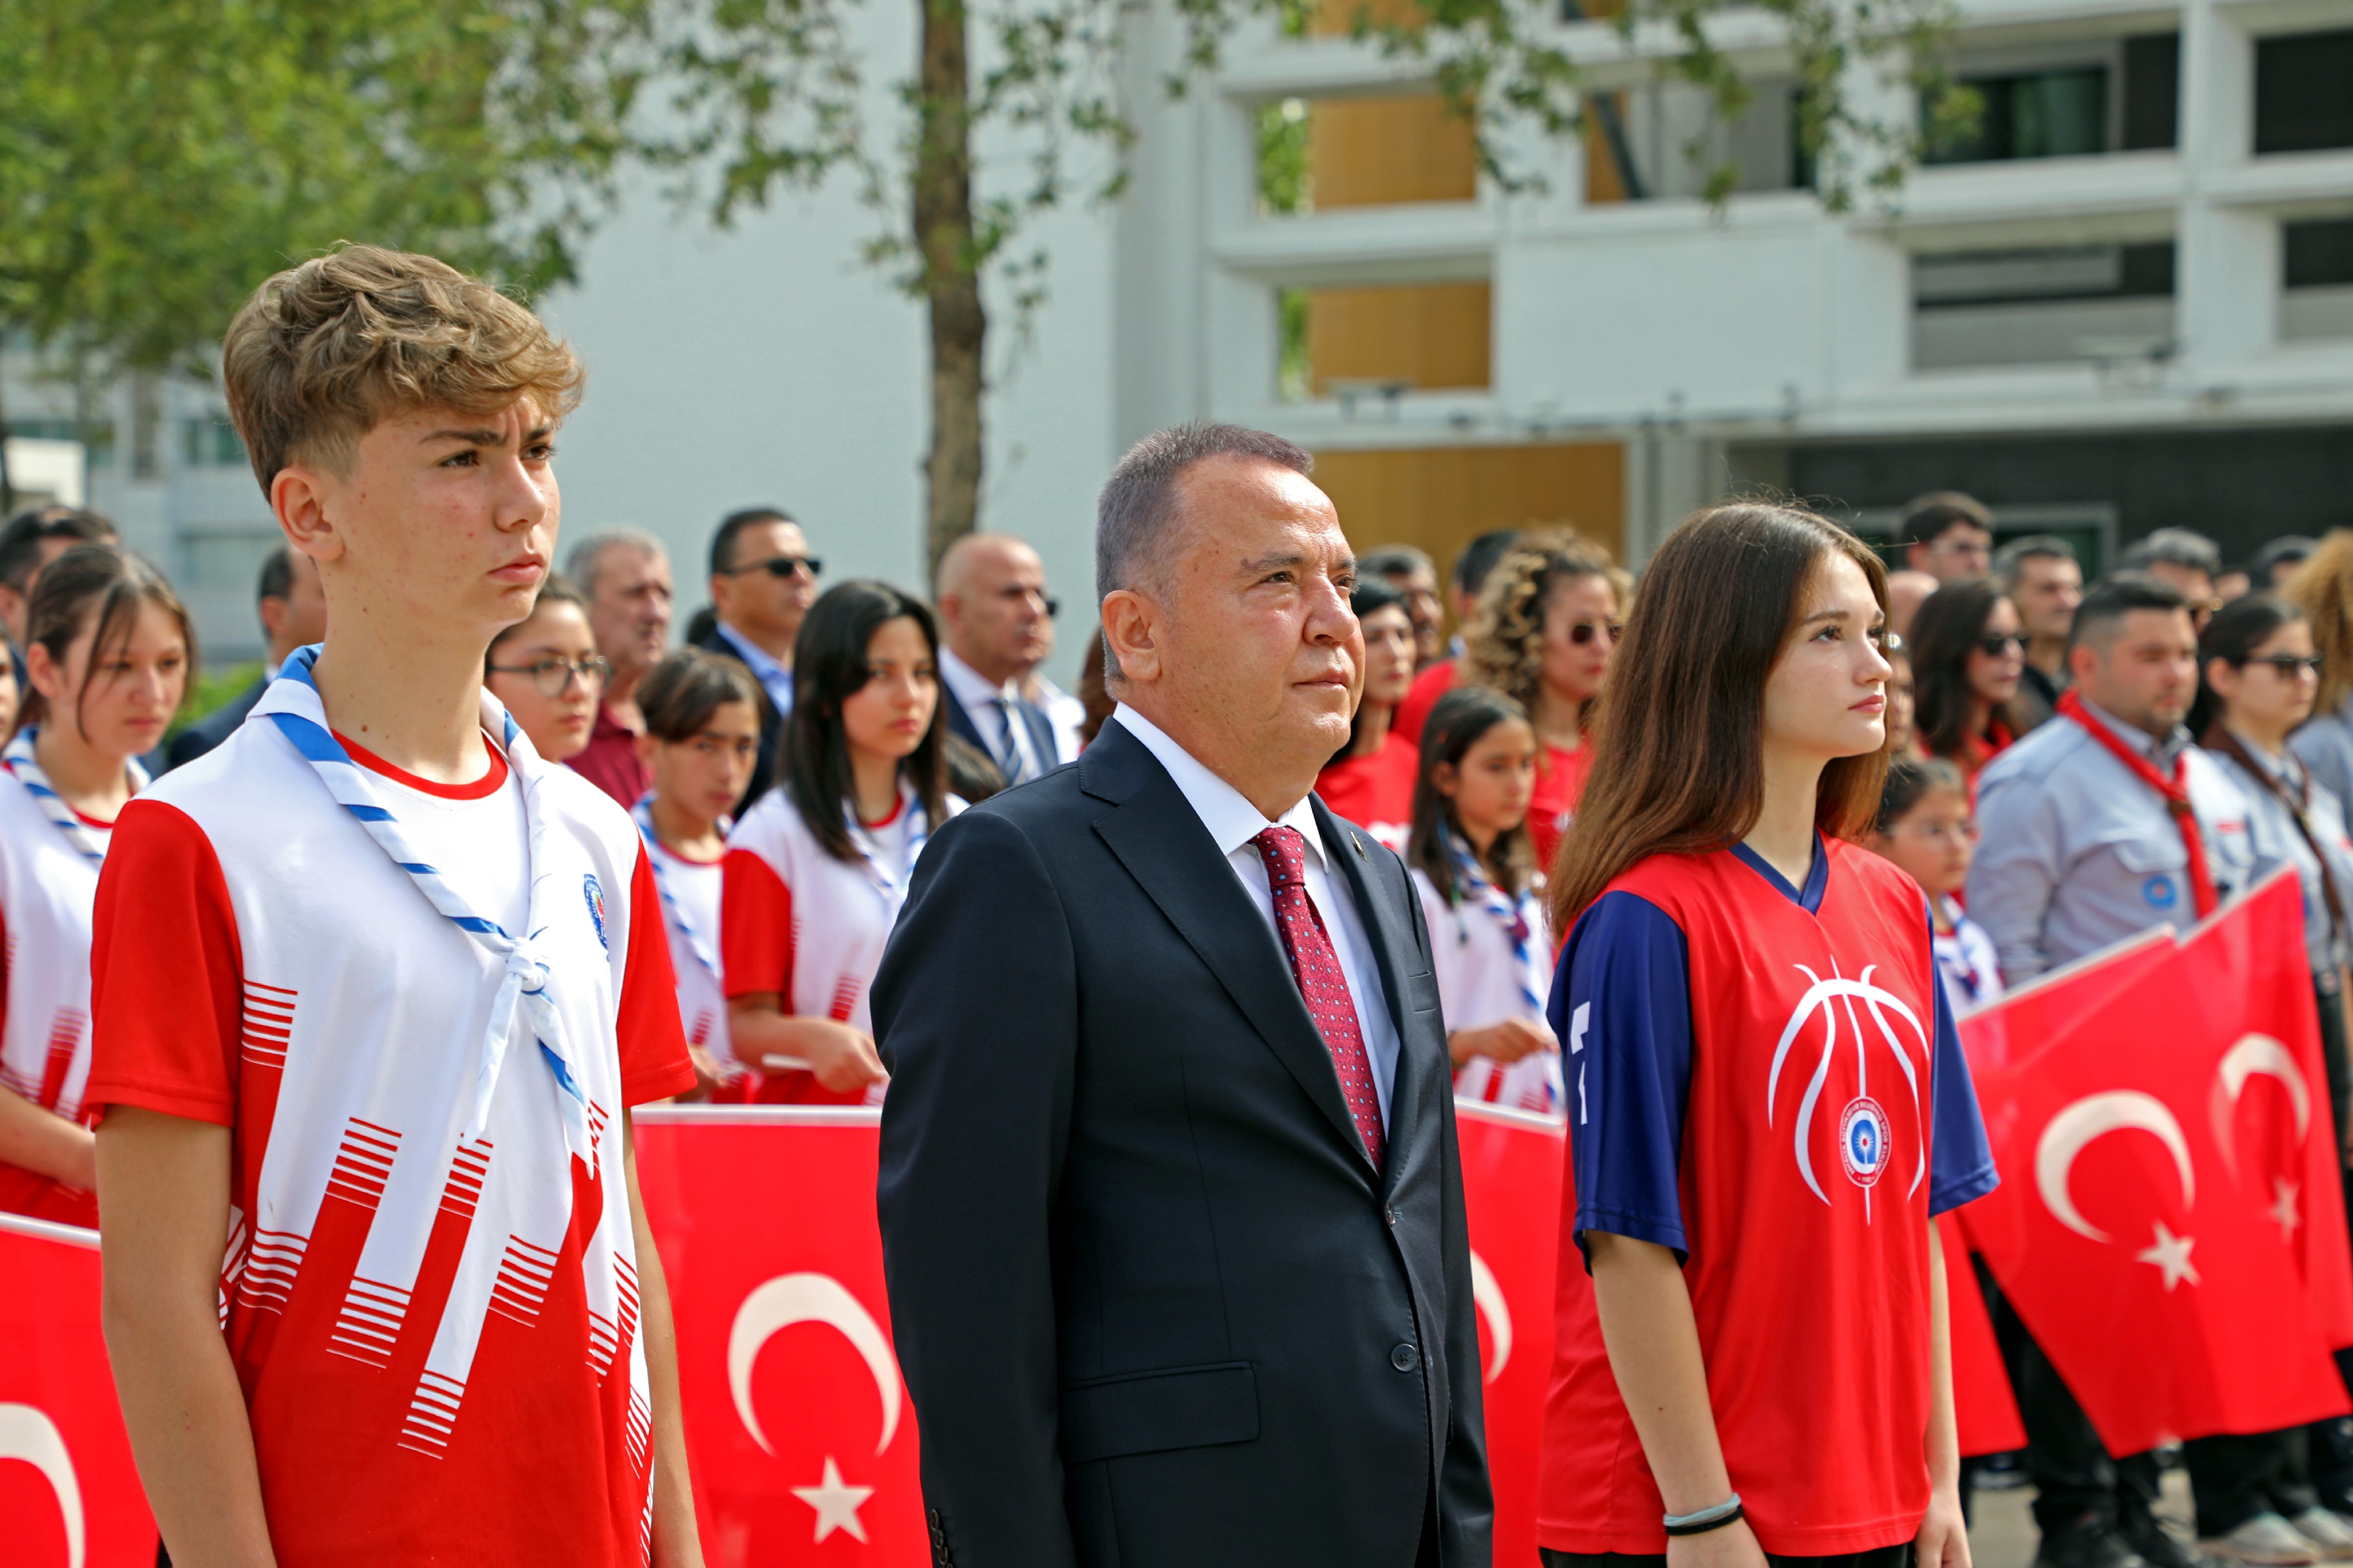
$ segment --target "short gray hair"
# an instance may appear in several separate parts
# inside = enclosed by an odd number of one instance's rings
[[[1138,442],[1119,461],[1099,496],[1096,545],[1096,583],[1098,598],[1144,582],[1159,583],[1170,563],[1171,543],[1179,512],[1176,481],[1186,468],[1219,456],[1262,459],[1305,476],[1312,474],[1314,458],[1303,447],[1272,434],[1233,425],[1192,423],[1165,428]]]
[[[667,561],[667,550],[660,541],[641,529],[623,527],[593,533],[577,541],[565,559],[565,574],[586,598],[594,599],[597,577],[605,554],[613,548],[625,547]]]

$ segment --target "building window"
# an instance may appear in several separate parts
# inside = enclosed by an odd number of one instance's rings
[[[115,453],[115,431],[111,420],[80,421],[70,419],[34,418],[8,420],[5,433],[12,437],[79,442],[83,445],[85,463],[91,469],[111,468]]]
[[[1913,365],[1920,370],[2086,362],[2112,363],[2161,359],[2171,353],[2174,341],[2174,244],[2168,242],[1932,254],[1914,258]]]
[[[2353,216],[2283,224],[2282,233],[2283,267],[2280,335],[2284,341],[2353,337]]]
[[[1750,83],[1748,102],[1736,115],[1719,116],[1710,91],[1688,84],[1670,82],[1588,96],[1585,200],[1589,205],[1655,199],[1694,199],[1804,188],[1812,183],[1811,159],[1799,143],[1798,86],[1786,79],[1762,79]]]
[[[2256,44],[2254,152],[2260,154],[2353,147],[2353,29],[2261,38]]]
[[[1294,216],[1311,212],[1407,203],[1467,202],[1476,198],[1478,169],[1473,125],[1436,93],[1352,99],[1287,99],[1267,103],[1258,110],[1259,209],[1262,216]]]
[[[2112,152],[2171,148],[2175,145],[2179,89],[2179,35],[2139,36],[2096,47],[2073,59],[2019,69],[1962,60],[1957,79],[1977,99],[1977,112],[1968,124],[1940,132],[1925,122],[1926,163],[1944,164],[2104,154]]]
[[[1292,289],[1279,291],[1278,392],[1287,401],[1334,398],[1357,417],[1378,417],[1409,392],[1484,390],[1491,379],[1492,285],[1482,281],[1352,288]]]
[[[183,421],[182,428],[181,455],[184,465],[192,468],[240,467],[248,461],[247,455],[233,424],[223,416]]]

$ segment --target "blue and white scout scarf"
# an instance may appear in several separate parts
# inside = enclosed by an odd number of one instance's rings
[[[0,758],[23,784],[66,840],[95,868],[102,865],[106,847],[51,785],[37,759],[36,751],[39,725],[29,725],[16,736]],[[125,765],[132,795],[146,789],[151,778],[137,758],[126,758]]]
[[[1502,929],[1512,951],[1519,989],[1529,1020],[1543,1018],[1546,1009],[1533,942],[1533,925],[1526,908],[1532,900],[1525,897],[1515,902],[1488,879],[1468,844],[1461,837],[1449,834],[1450,849],[1456,874],[1458,894],[1476,900]]]
[[[868,872],[881,897],[886,925],[894,922],[909,891],[914,867],[928,839],[928,816],[920,799],[910,794],[902,795],[902,808],[910,814],[905,872],[896,877],[886,867],[878,841],[860,819],[853,803],[845,803],[845,821],[849,837],[865,861]]]
[[[483,1045],[467,1137],[478,1140],[485,1133],[490,1109],[520,1009],[551,1072],[568,1150],[595,1169],[586,1097],[578,1084],[561,1013],[547,990],[554,974],[533,942],[546,930],[548,817],[539,795],[546,773],[527,739],[501,703],[485,689],[480,696],[484,728],[501,734],[507,758],[522,786],[527,826],[528,926],[532,934],[518,938],[470,909],[436,868],[412,848],[397,818],[381,801],[367,772],[353,761],[326,721],[312,671],[321,647],[312,645],[290,656],[252,711],[272,722],[311,765],[329,792],[410,878],[436,910],[503,963],[504,973],[494,1000]]]
[[[720,961],[705,938],[692,924],[681,901],[673,894],[659,850],[659,842],[651,810],[653,795],[649,791],[636,801],[631,812],[648,848],[648,864],[651,869],[666,919],[693,958],[715,981],[721,977]],[[732,827],[732,818],[722,816],[717,826],[723,838]]]

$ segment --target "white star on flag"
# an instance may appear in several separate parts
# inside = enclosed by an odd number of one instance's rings
[[[2153,1246],[2137,1255],[2137,1259],[2158,1268],[2162,1271],[2165,1289],[2170,1293],[2184,1278],[2194,1286],[2202,1282],[2189,1258],[2195,1238],[2185,1236],[2175,1236],[2161,1221],[2155,1223]]]
[[[2300,1190],[2298,1184],[2276,1176],[2274,1181],[2275,1202],[2267,1213],[2282,1228],[2284,1242],[2292,1242],[2294,1231],[2301,1223],[2297,1201]]]
[[[816,1510],[815,1542],[821,1542],[838,1528],[862,1543],[869,1541],[857,1511],[875,1489],[846,1485],[833,1458],[829,1454],[825,1459],[822,1479],[818,1486],[791,1489],[795,1496]]]

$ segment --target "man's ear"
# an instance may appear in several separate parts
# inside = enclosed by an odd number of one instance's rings
[[[713,573],[708,580],[709,599],[715,617],[722,620],[728,619],[733,579],[723,574]]]
[[[332,477],[301,464],[281,468],[269,482],[269,500],[290,548],[319,563],[337,559],[344,552],[345,543],[329,513],[338,488]]]
[[[1158,606],[1135,590],[1118,589],[1104,596],[1101,605],[1102,624],[1105,644],[1115,658],[1124,683],[1149,683],[1156,679],[1161,672],[1160,616]]]
[[[289,616],[290,606],[286,600],[273,595],[266,595],[259,600],[258,616],[269,638],[274,642],[281,634]]]
[[[2082,686],[2099,665],[2098,655],[2089,647],[2079,643],[2069,647],[2067,663],[2072,683]]]

